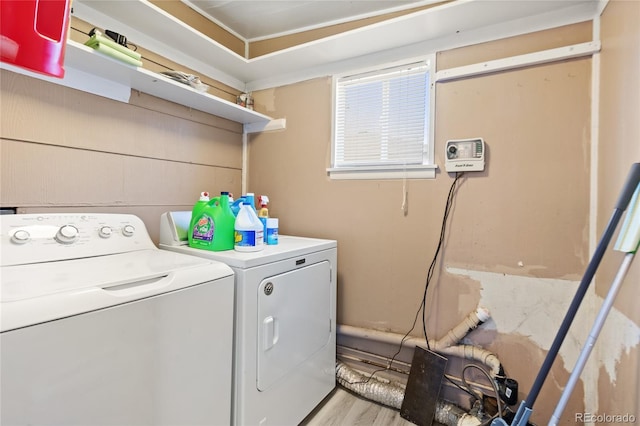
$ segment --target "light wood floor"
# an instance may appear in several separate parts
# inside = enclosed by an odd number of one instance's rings
[[[337,386],[325,399],[321,405],[314,410],[301,424],[301,426],[354,426],[358,425],[369,426],[413,426],[413,423],[409,422],[401,417],[399,411],[364,399],[341,387]]]

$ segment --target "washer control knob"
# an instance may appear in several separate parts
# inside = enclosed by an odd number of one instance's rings
[[[99,230],[99,236],[102,238],[106,238],[104,239],[111,237],[112,233],[112,228],[109,226],[102,226]]]
[[[75,226],[71,225],[65,225],[60,228],[56,234],[55,239],[58,242],[62,244],[71,244],[78,240],[79,232]]]
[[[11,237],[11,241],[14,243],[19,244],[23,244],[29,241],[30,237],[30,233],[25,230],[17,230]]]
[[[122,234],[127,237],[130,237],[134,235],[135,231],[135,227],[131,225],[125,225],[122,229]]]

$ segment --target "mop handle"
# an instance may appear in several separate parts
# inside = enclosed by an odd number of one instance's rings
[[[640,183],[640,163],[633,163],[627,181],[620,195],[617,203],[615,208],[619,209],[623,211],[627,208],[637,188]]]
[[[640,182],[640,163],[633,163],[622,191],[615,206],[614,211],[590,261],[567,313],[564,319],[531,389],[524,403],[524,408],[530,412],[558,353],[561,345],[564,339],[593,278],[603,256],[619,222],[622,215],[627,207],[636,188]]]
[[[570,396],[583,370],[618,293],[622,283],[629,269],[636,252],[640,249],[640,183],[636,188],[627,210],[626,217],[618,236],[618,240],[614,246],[614,250],[626,252],[626,254],[607,295],[595,320],[586,342],[582,350],[556,408],[549,422],[549,426],[557,425],[568,402]]]
[[[593,325],[587,340],[582,350],[565,388],[549,422],[547,426],[556,426],[559,421],[577,382],[584,368],[601,330],[610,311],[624,279],[628,271],[635,254],[636,253],[628,253],[623,260],[618,272],[603,304]]]

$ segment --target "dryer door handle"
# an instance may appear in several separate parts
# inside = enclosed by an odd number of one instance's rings
[[[279,338],[279,331],[278,320],[272,316],[269,316],[263,319],[263,351],[265,352],[271,349],[277,342]]]

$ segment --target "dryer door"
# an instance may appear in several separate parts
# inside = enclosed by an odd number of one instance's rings
[[[331,329],[330,318],[330,298],[331,294],[330,265],[328,260],[272,277],[264,279],[258,288],[257,379],[257,389],[263,392],[290,372],[302,367],[300,366],[328,343]]]

